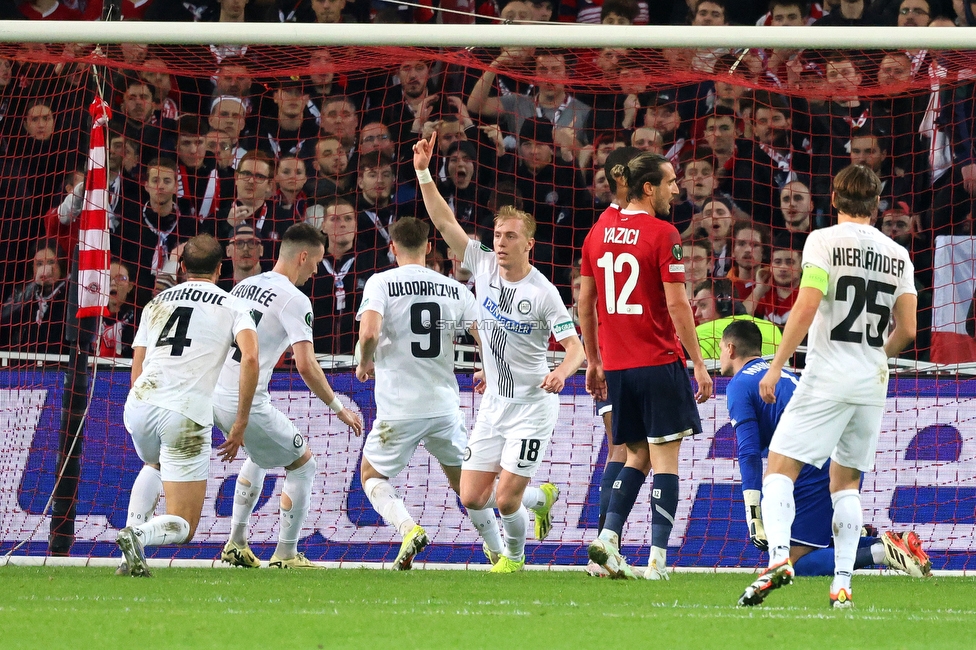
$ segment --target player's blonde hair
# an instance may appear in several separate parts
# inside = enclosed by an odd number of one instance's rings
[[[514,219],[520,220],[522,222],[526,235],[528,239],[533,239],[536,231],[536,222],[533,216],[528,213],[506,204],[499,209],[494,219],[494,224],[496,225],[503,221]]]

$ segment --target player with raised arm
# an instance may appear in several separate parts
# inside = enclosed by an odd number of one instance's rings
[[[722,333],[720,358],[722,375],[733,376],[726,389],[727,406],[737,442],[737,457],[742,478],[743,498],[751,542],[762,551],[768,548],[760,504],[762,468],[762,452],[768,448],[775,429],[800,380],[793,373],[783,370],[775,387],[776,401],[769,405],[760,398],[759,383],[770,365],[761,358],[762,333],[752,321],[735,321]],[[790,558],[797,576],[817,576],[834,575],[834,550],[830,547],[832,509],[829,488],[829,459],[822,468],[805,465],[794,483],[795,516],[790,533]],[[920,578],[930,574],[931,563],[916,532],[907,531],[900,535],[889,530],[880,537],[861,535],[854,564],[855,569],[877,564],[882,564]]]
[[[645,152],[629,161],[623,172],[630,200],[625,210],[606,210],[588,234],[583,247],[579,316],[587,355],[586,389],[598,399],[609,398],[613,407],[613,442],[627,446],[627,458],[614,483],[603,528],[588,549],[589,558],[615,578],[636,578],[618,549],[623,527],[649,472],[653,469],[652,498],[652,544],[646,579],[669,580],[666,562],[667,546],[678,504],[678,453],[682,438],[702,432],[697,405],[711,397],[712,382],[700,354],[691,307],[685,292],[681,241],[676,227],[660,218],[669,214],[672,201],[678,193],[674,168],[663,156]],[[694,392],[687,374],[682,343],[692,358],[698,389]]]
[[[494,251],[469,239],[433,182],[428,168],[437,134],[414,145],[414,163],[426,208],[434,225],[474,279],[479,305],[478,331],[482,342],[486,391],[465,454],[460,481],[462,505],[478,510],[497,506],[505,535],[504,550],[491,572],[512,573],[524,568],[524,549],[528,519],[525,504],[536,510],[536,537],[543,538],[549,531],[550,510],[559,493],[551,483],[533,489],[527,485],[541,464],[555,427],[559,408],[558,395],[567,380],[580,366],[585,355],[571,318],[556,289],[528,260],[534,242],[535,222],[533,217],[508,205],[501,208],[494,220]],[[562,362],[550,372],[546,357],[550,333],[567,351]]]
[[[260,351],[260,377],[243,439],[247,457],[237,476],[231,523],[231,536],[221,552],[222,562],[255,569],[261,563],[246,543],[249,519],[263,488],[266,470],[280,467],[286,470],[280,501],[280,526],[278,543],[269,563],[270,568],[318,568],[296,548],[309,507],[316,468],[316,462],[305,439],[290,419],[272,404],[268,386],[274,367],[290,345],[297,370],[310,390],[359,436],[363,430],[360,417],[344,406],[329,384],[315,356],[312,340],[312,307],[308,297],[297,288],[306,283],[322,260],[325,248],[323,234],[309,224],[291,225],[282,236],[279,254],[273,270],[244,279],[230,292],[248,308],[256,324]],[[236,384],[241,355],[235,349],[226,358],[214,392],[214,417],[217,427],[229,430],[238,407]]]
[[[360,478],[370,503],[398,532],[403,540],[392,569],[410,570],[414,558],[430,541],[425,529],[416,523],[389,481],[405,469],[420,442],[438,460],[453,490],[460,493],[460,475],[467,434],[454,367],[454,337],[475,326],[478,316],[476,299],[465,286],[426,267],[425,260],[430,248],[428,224],[413,217],[403,217],[390,226],[391,246],[398,267],[375,275],[366,282],[358,315],[360,322],[360,360],[355,374],[362,382],[375,375],[376,417],[363,449]],[[468,509],[468,514],[478,531],[494,536],[496,552],[501,552],[501,538],[492,510]]]
[[[859,488],[861,473],[872,470],[887,392],[888,358],[896,355],[915,337],[917,297],[913,265],[906,250],[871,225],[880,200],[881,182],[875,173],[863,165],[852,165],[840,171],[833,180],[832,203],[839,213],[837,225],[811,232],[804,247],[802,278],[799,293],[786,325],[781,344],[758,387],[765,403],[776,403],[776,387],[785,364],[809,331],[805,371],[777,426],[770,444],[767,468],[763,482],[761,508],[769,546],[769,567],[743,592],[738,604],[745,606],[760,604],[773,589],[791,583],[795,573],[790,558],[790,533],[795,513],[794,486],[804,463],[820,467],[831,458],[829,487],[833,508],[832,525],[836,565],[830,591],[831,607],[852,608],[851,580],[862,523]],[[885,337],[892,317],[895,329]]]
[[[243,441],[258,376],[258,342],[255,326],[245,306],[216,285],[224,248],[210,235],[201,235],[188,240],[182,252],[182,265],[188,281],[161,292],[146,305],[133,341],[132,384],[124,408],[123,419],[140,459],[159,475],[166,498],[166,513],[139,525],[124,527],[116,537],[131,576],[150,576],[143,548],[165,544],[183,544],[191,541],[201,516],[209,473],[213,419],[212,394],[227,353],[235,343],[241,354],[241,362],[234,378],[240,407],[234,412],[226,441],[217,448],[220,460],[233,461]],[[157,495],[143,512],[152,513]]]

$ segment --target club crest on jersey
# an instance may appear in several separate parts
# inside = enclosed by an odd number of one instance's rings
[[[312,327],[313,319],[313,314],[310,312],[306,314],[305,319],[306,326],[310,328]]]
[[[531,303],[527,300],[520,300],[517,306],[517,310],[523,315],[528,315],[531,309]]]
[[[304,443],[304,439],[303,438],[300,434],[296,434],[294,437],[293,442],[293,446],[296,448],[301,448]]]
[[[470,460],[472,453],[470,447],[466,447],[463,454],[463,461],[467,461]]]
[[[637,245],[640,231],[636,229],[617,227],[605,228],[604,237],[604,243],[608,243],[632,245]]]
[[[680,244],[676,244],[671,248],[672,255],[675,260],[680,262],[683,258],[683,249]]]

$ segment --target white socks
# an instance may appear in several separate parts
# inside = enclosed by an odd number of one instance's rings
[[[522,497],[522,505],[527,508],[532,509],[538,508],[544,506],[546,501],[545,493],[538,487],[527,486],[524,491]],[[494,489],[484,506],[484,509],[493,509],[497,507],[495,490]]]
[[[863,520],[859,490],[840,490],[832,494],[833,511],[832,526],[835,551],[835,575],[832,587],[834,590],[850,586],[850,578],[853,571]]]
[[[286,470],[285,480],[282,489],[282,497],[287,496],[291,502],[291,508],[287,510],[282,506],[280,510],[280,523],[279,540],[274,555],[281,559],[289,559],[295,557],[297,553],[297,543],[310,506],[311,495],[317,464],[313,456],[305,464],[295,470]]]
[[[509,515],[501,514],[502,527],[505,533],[505,545],[504,554],[510,559],[516,561],[522,561],[524,558],[524,550],[526,539],[526,533],[529,521],[528,512],[523,504],[516,512]]]
[[[179,516],[166,514],[155,517],[148,522],[133,529],[144,547],[172,544],[182,544],[189,541],[190,531],[189,523]]]
[[[467,509],[468,516],[484,541],[486,546],[490,551],[499,555],[503,554],[503,542],[500,530],[492,508],[486,508],[481,510]]]
[[[398,530],[401,538],[408,534],[416,524],[407,511],[404,503],[388,480],[379,478],[372,478],[365,481],[364,490],[375,511],[379,514],[391,525]]]
[[[149,521],[152,517],[162,491],[162,483],[160,470],[145,464],[137,476],[131,490],[125,527],[136,527]]]
[[[762,488],[761,510],[763,514],[763,522],[767,536],[769,548],[769,567],[789,558],[791,529],[795,514],[795,508],[793,492],[794,484],[790,478],[781,474],[770,474],[765,477]]]
[[[255,464],[251,459],[247,457],[239,473],[236,484],[231,523],[231,541],[238,545],[244,545],[247,541],[247,533],[250,521],[250,517],[259,498],[263,488],[266,471]]]

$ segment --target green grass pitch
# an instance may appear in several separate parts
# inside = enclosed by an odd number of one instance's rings
[[[832,611],[827,607],[829,578],[803,578],[771,595],[762,607],[738,608],[734,603],[753,575],[678,573],[665,583],[643,581],[621,582],[590,578],[579,572],[532,571],[503,577],[478,571],[415,570],[408,573],[363,569],[304,571],[161,568],[150,579],[120,578],[103,568],[42,568],[9,566],[0,568],[0,648],[161,648],[476,648],[519,649],[635,647],[749,649],[856,648],[963,648],[976,644],[976,579],[941,577],[921,581],[900,576],[854,576],[855,611]]]

